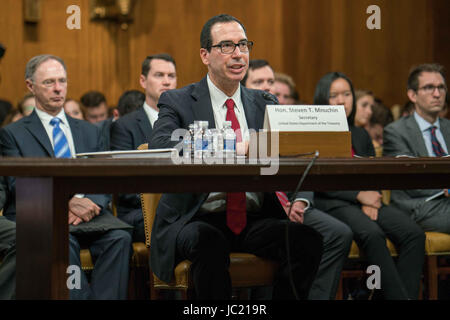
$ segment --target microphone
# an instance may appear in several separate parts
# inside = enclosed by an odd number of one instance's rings
[[[279,103],[276,97],[273,95],[265,91],[263,91],[262,94],[263,98],[266,100],[273,102],[273,103],[278,105]]]

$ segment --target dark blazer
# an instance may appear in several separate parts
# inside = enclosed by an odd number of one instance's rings
[[[383,156],[390,156],[405,155],[415,157],[429,157],[428,152],[426,148],[422,133],[413,115],[403,117],[385,127],[383,137]],[[442,190],[443,189],[415,189],[411,190],[392,190],[391,195],[391,200],[402,208],[412,210],[420,205],[428,197]],[[444,118],[440,118],[440,128],[448,150],[450,150],[450,121]]]
[[[183,194],[163,194],[158,206],[152,232],[150,261],[153,272],[162,280],[168,282],[172,279],[176,256],[176,238],[182,227],[194,217],[208,196],[208,193],[185,193]],[[206,77],[199,82],[192,84],[180,89],[167,91],[161,95],[158,105],[160,109],[158,119],[155,123],[150,142],[150,148],[163,148],[174,147],[178,142],[170,139],[173,130],[180,128],[188,129],[188,126],[196,120],[208,120],[210,128],[216,127]],[[274,102],[264,100],[263,91],[248,89],[241,86],[241,95],[248,127],[255,129],[259,129],[263,127],[264,114],[266,105]],[[274,193],[266,193],[264,197],[263,207],[259,216],[269,215],[284,219],[286,215]]]
[[[150,122],[143,106],[136,110],[119,118],[119,119],[112,123],[111,128],[110,146],[112,150],[136,150],[139,145],[149,142],[152,129]]]
[[[34,110],[29,116],[22,119],[3,128],[0,132],[0,149],[3,156],[14,157],[54,157],[54,152],[49,138],[36,112]],[[99,128],[85,121],[72,118],[66,114],[67,119],[70,126],[76,153],[95,152],[104,150],[102,137]],[[115,223],[115,219],[109,219],[110,212],[105,209],[111,197],[103,194],[85,195],[103,209],[100,215],[108,215],[108,217],[97,217],[87,223],[82,223],[77,226],[70,226],[72,231],[92,230],[94,226],[93,222],[102,222],[102,232],[106,227],[103,223]],[[8,185],[9,196],[5,205],[4,215],[10,219],[15,220],[16,207],[15,182],[15,177],[8,177],[7,181]],[[129,226],[120,222],[122,226]],[[115,230],[116,227],[110,226]],[[117,228],[121,228],[118,224]]]
[[[315,202],[318,208],[326,212],[335,208],[344,206],[349,204],[356,204],[360,203],[355,199],[359,192],[359,191],[342,191],[320,192],[315,193]],[[369,134],[364,128],[353,126],[348,126],[351,133],[352,148],[353,147],[356,156],[365,157],[375,157],[375,152],[372,141]]]
[[[100,128],[100,132],[101,136],[103,139],[103,146],[105,150],[110,150],[110,134],[111,126],[113,122],[113,118],[112,117],[100,122],[94,123],[94,125]]]
[[[121,117],[119,119],[112,123],[111,128],[110,146],[111,150],[136,150],[141,144],[149,142],[152,129],[151,124],[145,111],[143,106],[136,110]],[[140,196],[137,194],[120,194],[118,200],[117,209],[119,213],[124,214],[128,213],[131,210],[141,208]]]

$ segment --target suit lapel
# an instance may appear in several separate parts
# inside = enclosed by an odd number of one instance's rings
[[[445,144],[446,142],[447,149],[449,152],[450,154],[450,123],[448,120],[440,118],[440,129],[444,138]]]
[[[40,119],[34,110],[31,115],[24,120],[25,126],[28,131],[35,137],[39,144],[43,147],[50,157],[54,157],[54,152],[52,147],[51,142],[45,129]]]
[[[138,109],[136,120],[138,124],[138,126],[142,133],[145,138],[145,141],[149,141],[152,130],[152,128],[146,112],[145,113],[144,107],[140,107],[142,108]]]
[[[207,83],[206,76],[198,83],[192,92],[191,95],[195,101],[192,105],[192,109],[194,116],[194,120],[201,120],[209,122],[209,128],[215,128],[215,124],[214,115],[208,88]]]
[[[417,150],[418,154],[418,156],[423,157],[427,157],[429,156],[424,140],[422,133],[413,115],[412,115],[406,120],[407,134],[408,138],[409,136],[411,146],[413,146],[413,149]]]
[[[250,93],[250,91],[246,88],[242,86],[241,87],[241,98],[243,105],[247,123],[248,128],[251,129],[261,129],[261,127],[257,125],[255,117],[257,113],[256,106],[254,98]]]
[[[75,153],[80,153],[87,152],[87,150],[85,150],[85,146],[83,140],[83,133],[79,126],[79,122],[75,121],[75,120],[66,114],[66,117],[68,121],[71,130],[75,151]]]

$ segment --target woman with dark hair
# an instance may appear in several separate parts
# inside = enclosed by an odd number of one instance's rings
[[[419,295],[420,280],[424,259],[425,234],[420,227],[402,211],[392,206],[386,206],[382,204],[380,191],[335,191],[329,192],[316,193],[316,204],[318,208],[347,224],[352,230],[354,234],[354,239],[370,265],[376,265],[380,268],[381,276],[381,288],[385,299],[417,299]],[[316,87],[314,98],[314,105],[344,105],[352,141],[352,154],[365,157],[372,157],[376,155],[369,135],[365,129],[353,125],[356,111],[354,90],[350,79],[342,73],[334,72],[327,74],[320,79]],[[396,265],[386,245],[386,238],[390,239],[397,249],[398,257]]]

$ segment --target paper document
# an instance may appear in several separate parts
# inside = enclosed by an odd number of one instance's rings
[[[438,192],[435,194],[429,197],[425,200],[427,202],[434,199],[439,197],[443,195],[444,195],[444,190],[443,190],[439,192]]]
[[[138,150],[132,150],[112,151],[108,151],[85,153],[80,153],[76,154],[76,158],[170,158],[178,155],[177,149],[173,148],[169,148],[165,149],[160,149]]]

